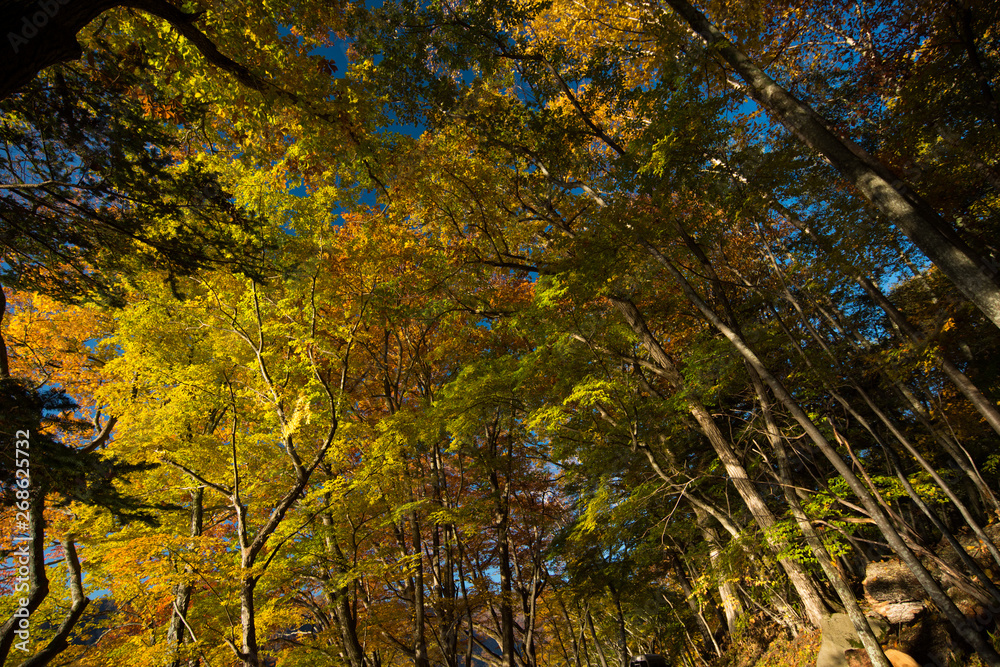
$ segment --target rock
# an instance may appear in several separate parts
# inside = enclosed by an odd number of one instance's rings
[[[849,617],[843,613],[836,613],[821,619],[822,642],[816,663],[817,667],[848,667],[849,663],[845,654],[848,650],[861,647],[861,642]],[[880,619],[869,617],[869,622],[876,636],[880,641],[885,638],[888,628],[884,621]]]
[[[878,642],[884,642],[888,636],[890,627],[886,619],[880,616],[867,616],[870,626]]]
[[[844,651],[829,644],[823,643],[817,657],[817,667],[850,667]]]
[[[925,591],[910,570],[898,560],[892,560],[869,563],[866,570],[866,576],[863,582],[866,598],[874,611],[884,617],[891,623],[895,624],[911,622],[927,608],[924,602]]]
[[[866,576],[863,583],[867,596],[877,601],[899,602],[922,599],[924,592],[923,588],[909,569],[900,561],[896,559],[869,563],[866,569]]]
[[[886,656],[894,667],[920,667],[916,661],[910,655],[894,649],[888,649],[884,651]]]
[[[872,603],[872,610],[884,617],[889,623],[894,624],[910,623],[927,608],[923,602],[911,601],[910,602],[890,603],[891,602],[879,603]]]

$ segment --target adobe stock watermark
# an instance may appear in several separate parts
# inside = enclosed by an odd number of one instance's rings
[[[43,28],[58,14],[62,7],[69,4],[72,0],[40,0],[37,4],[37,11],[24,15],[21,19],[21,24],[19,32],[8,32],[7,38],[14,54],[18,53],[22,47],[38,35]]]
[[[30,479],[29,430],[18,430],[15,435],[15,480],[16,514],[15,518],[16,532],[13,538],[15,546],[13,557],[15,568],[14,593],[19,595],[16,608],[13,614],[15,634],[18,639],[14,644],[15,649],[28,653],[28,643],[30,639],[30,625],[29,594],[31,583],[31,573],[30,566],[31,556]]]

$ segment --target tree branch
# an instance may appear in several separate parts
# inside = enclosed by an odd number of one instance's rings
[[[211,482],[185,466],[166,457],[162,457],[162,461],[179,469],[186,473],[199,482],[206,486],[215,490],[229,498],[233,497],[233,491],[219,484]]]
[[[105,443],[109,438],[112,431],[118,420],[116,417],[110,417],[98,435],[87,445],[78,451],[79,454],[89,454]]]
[[[82,586],[82,577],[81,568],[73,536],[69,535],[64,539],[65,560],[69,574],[69,584],[72,603],[55,635],[43,649],[22,663],[20,667],[40,667],[47,664],[57,655],[69,646],[68,638],[90,601],[84,594]]]

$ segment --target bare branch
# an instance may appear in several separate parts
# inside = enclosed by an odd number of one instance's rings
[[[211,482],[207,480],[202,476],[183,465],[174,461],[167,457],[162,457],[162,461],[179,469],[186,473],[199,482],[206,486],[215,490],[229,498],[233,497],[233,491],[222,485]]]
[[[87,445],[78,451],[79,454],[87,454],[92,452],[105,443],[109,438],[114,427],[118,421],[116,417],[110,417],[101,430],[101,432]]]

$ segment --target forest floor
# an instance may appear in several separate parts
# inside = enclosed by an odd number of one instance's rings
[[[821,631],[817,629],[792,638],[776,625],[755,617],[737,634],[738,638],[713,665],[719,667],[810,667],[815,665],[821,642]]]
[[[790,639],[783,636],[775,639],[754,664],[757,667],[802,667],[815,666],[821,643],[821,631],[817,629]]]
[[[822,639],[819,628],[792,638],[774,625],[762,624],[758,627],[745,629],[738,641],[729,647],[722,657],[712,663],[712,667],[815,667]],[[959,664],[963,667],[984,667],[978,655],[971,655],[960,659],[955,665]],[[889,640],[882,646],[886,648],[903,648],[894,640]],[[991,635],[995,647],[1000,649],[1000,631],[995,636]]]

